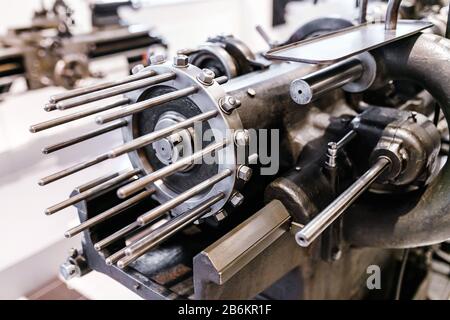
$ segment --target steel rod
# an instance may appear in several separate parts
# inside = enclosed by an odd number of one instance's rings
[[[157,75],[150,78],[136,81],[135,82],[127,83],[110,88],[105,89],[86,94],[81,96],[72,98],[67,100],[63,100],[57,103],[56,106],[59,110],[64,110],[75,107],[85,104],[122,94],[149,86],[175,79],[176,74],[172,72],[168,72],[163,74]]]
[[[55,104],[61,101],[81,96],[86,94],[105,89],[144,79],[151,77],[156,75],[156,72],[152,70],[149,71],[141,72],[127,77],[120,80],[110,81],[72,90],[68,92],[63,93],[54,95],[50,97],[50,104]]]
[[[167,93],[150,99],[133,104],[107,114],[97,117],[95,121],[99,124],[102,124],[131,115],[138,113],[150,108],[178,99],[188,96],[198,91],[198,87],[194,86],[186,88]]]
[[[128,199],[114,207],[107,210],[87,220],[65,232],[65,237],[70,238],[92,227],[97,225],[106,220],[113,217],[122,212],[136,205],[153,194],[156,190],[146,190],[129,199]]]
[[[396,30],[397,26],[398,20],[399,11],[402,0],[389,0],[387,9],[386,14],[385,29],[388,30]]]
[[[123,98],[115,102],[102,106],[96,106],[88,108],[82,111],[60,117],[44,122],[34,125],[30,126],[30,132],[35,133],[64,124],[77,120],[114,108],[127,104],[130,102],[128,98]]]
[[[155,230],[150,234],[138,241],[125,248],[124,247],[125,257],[118,261],[118,267],[123,268],[153,248],[159,245],[204,215],[210,208],[212,206],[224,198],[224,193],[219,193],[219,194],[210,198],[198,206],[188,212],[181,215],[173,219]]]
[[[129,142],[121,146],[114,149],[108,153],[109,158],[114,158],[143,147],[172,134],[179,130],[185,129],[192,126],[197,122],[205,121],[214,117],[218,114],[219,111],[214,110],[207,112],[193,117],[178,123],[177,124],[143,136]]]
[[[202,158],[206,155],[218,150],[222,149],[227,143],[226,139],[224,141],[212,144],[208,146],[204,149],[195,153],[176,162],[152,173],[134,182],[119,189],[117,193],[119,198],[125,198],[134,193],[144,188],[151,183],[169,176],[179,171],[185,167],[193,162]]]
[[[89,132],[83,135],[73,138],[69,140],[45,147],[41,152],[45,154],[49,154],[54,152],[85,141],[112,131],[127,126],[128,122],[125,120],[121,120],[121,121],[105,127],[95,130]]]
[[[131,232],[138,229],[140,226],[136,221],[115,232],[107,237],[96,243],[94,245],[95,250],[100,251],[107,247],[108,246],[113,243],[124,237]]]
[[[106,181],[92,188],[88,189],[69,198],[53,206],[46,209],[45,214],[49,215],[53,214],[61,210],[81,201],[86,200],[86,199],[99,194],[104,191],[133,177],[139,174],[142,171],[139,169],[135,169],[123,173],[116,177],[108,181]]]
[[[374,181],[389,167],[391,163],[389,159],[382,157],[380,157],[370,169],[338,197],[310,222],[306,224],[304,228],[297,232],[295,237],[298,244],[303,247],[307,247],[327,228],[338,218],[343,214],[348,207],[352,205],[357,198],[366,190],[371,186]]]
[[[176,207],[186,201],[202,192],[206,189],[209,188],[218,182],[222,180],[231,175],[232,171],[228,169],[223,171],[206,180],[185,192],[175,197],[154,209],[147,213],[140,216],[137,220],[140,225],[145,225],[156,219],[161,216],[166,212]]]

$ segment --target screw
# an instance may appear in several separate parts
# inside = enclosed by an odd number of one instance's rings
[[[238,178],[239,179],[244,181],[247,182],[251,179],[252,174],[252,170],[251,168],[244,165],[243,165],[239,167],[237,176]]]
[[[78,250],[75,248],[71,248],[68,253],[70,258],[76,258],[79,254],[78,255]]]
[[[219,210],[215,215],[216,220],[219,222],[225,219],[227,216],[228,215],[226,211],[222,209],[223,210]]]
[[[231,197],[230,202],[232,206],[236,208],[236,207],[240,206],[243,202],[244,201],[244,197],[240,192],[236,191]]]
[[[145,68],[144,65],[140,64],[137,65],[136,65],[132,68],[131,72],[132,74],[136,74],[138,73]]]
[[[250,97],[254,98],[256,96],[256,92],[253,88],[249,88],[247,91],[247,93]]]
[[[189,64],[189,60],[188,56],[181,54],[179,54],[174,57],[173,64],[176,68],[177,67],[183,68],[188,66]]]
[[[202,70],[202,71],[197,77],[198,80],[205,85],[212,85],[214,81],[215,75],[215,73],[214,72],[206,68]]]
[[[150,64],[153,65],[161,64],[165,62],[166,61],[166,57],[164,55],[160,54],[156,55],[154,55],[150,57]]]
[[[221,100],[219,104],[220,108],[226,113],[229,114],[235,109],[241,106],[241,102],[237,99],[231,96],[227,96],[222,99]]]
[[[239,130],[235,132],[234,136],[235,144],[238,146],[243,147],[248,145],[249,143],[250,138],[248,130],[244,129],[245,130]]]

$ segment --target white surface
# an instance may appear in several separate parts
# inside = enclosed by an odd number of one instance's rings
[[[72,279],[67,282],[68,287],[75,290],[90,300],[142,300],[142,298],[136,294],[109,277],[101,273],[93,271],[81,278],[76,278]]]

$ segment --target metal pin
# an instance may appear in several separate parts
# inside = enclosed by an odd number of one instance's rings
[[[102,106],[95,106],[91,108],[86,109],[82,111],[71,114],[54,119],[34,125],[29,128],[30,132],[34,133],[70,122],[87,117],[91,115],[115,108],[129,103],[131,101],[127,98],[123,98],[115,102]]]
[[[129,142],[121,146],[114,149],[108,153],[109,158],[114,158],[122,155],[129,152],[136,150],[152,143],[158,140],[170,135],[179,130],[185,129],[192,126],[197,122],[205,121],[214,117],[218,114],[218,110],[211,110],[213,111],[206,112],[193,117],[178,123],[177,124],[143,136]]]
[[[155,192],[154,188],[153,190],[148,190],[144,191],[129,199],[110,209],[99,214],[87,220],[75,227],[65,232],[65,237],[70,238],[82,232],[87,229],[92,227],[120,213],[139,203],[143,200],[147,198]]]
[[[48,103],[44,106],[44,110],[48,112],[50,112],[56,110],[57,110],[56,105],[57,104],[52,103]]]
[[[338,141],[336,146],[338,150],[342,149],[344,147],[349,143],[357,136],[357,132],[354,130],[350,130],[339,142]]]
[[[139,228],[140,226],[137,222],[137,220],[129,225],[117,231],[109,236],[98,242],[94,244],[94,246],[95,250],[100,251],[102,250],[111,244],[122,238],[131,232]]]
[[[99,124],[103,124],[118,119],[128,116],[165,103],[188,96],[198,91],[198,87],[194,86],[178,90],[140,102],[136,103],[120,109],[120,110],[105,114],[96,118],[96,122]]]
[[[229,168],[223,171],[206,180],[185,192],[170,200],[156,208],[147,213],[140,216],[137,220],[140,225],[145,225],[156,219],[162,215],[166,212],[174,208],[193,197],[222,180],[231,175],[232,172]]]
[[[219,84],[221,85],[227,82],[229,81],[227,80],[229,80],[227,76],[222,76],[215,78],[215,81]]]
[[[48,176],[41,179],[38,183],[40,186],[44,186],[48,184],[56,181],[73,174],[95,165],[104,161],[108,160],[108,154],[102,154],[93,159],[82,162],[63,170]]]
[[[134,182],[119,189],[117,193],[119,198],[125,198],[139,190],[144,188],[151,183],[158,180],[166,177],[177,172],[193,162],[204,157],[206,155],[223,148],[227,143],[226,139],[221,142],[216,143],[208,146],[204,149],[195,153],[161,169],[150,174]]]
[[[85,104],[104,99],[146,87],[168,81],[176,78],[176,74],[173,72],[169,72],[160,75],[154,76],[148,79],[139,80],[131,83],[127,83],[117,86],[90,93],[80,96],[58,102],[55,106],[60,110],[64,110],[75,107]]]
[[[57,212],[74,204],[84,200],[95,195],[99,194],[104,191],[133,177],[139,174],[142,171],[139,169],[136,169],[122,173],[118,176],[110,180],[93,187],[73,196],[68,199],[64,200],[64,201],[46,209],[45,214],[49,215],[53,214]]]
[[[72,90],[61,94],[54,95],[50,97],[50,104],[55,104],[61,101],[73,98],[90,93],[101,90],[106,89],[131,82],[141,80],[150,77],[155,76],[157,72],[151,70],[147,72],[141,72],[116,81],[110,81],[101,83],[86,87]]]
[[[106,264],[110,266],[111,266],[119,260],[125,256],[125,248],[122,249],[105,259]]]
[[[198,206],[188,212],[181,215],[173,219],[155,230],[150,234],[138,241],[123,249],[127,257],[121,259],[118,263],[119,268],[123,268],[153,248],[159,245],[187,226],[189,225],[206,213],[210,208],[212,206],[224,198],[224,193],[219,193],[219,194],[210,198]]]
[[[42,153],[47,154],[54,152],[85,141],[120,128],[127,126],[128,122],[126,120],[122,120],[117,123],[105,127],[97,130],[92,131],[78,137],[46,147],[42,151]]]

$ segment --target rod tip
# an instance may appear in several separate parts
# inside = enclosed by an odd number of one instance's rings
[[[37,131],[35,126],[31,126],[30,125],[29,130],[31,133],[36,133]]]
[[[45,215],[49,216],[53,214],[53,213],[48,207],[45,211]]]
[[[118,188],[117,195],[120,199],[125,199],[127,196],[127,194],[125,190],[122,189],[124,188],[120,188],[119,190]]]
[[[50,102],[48,103],[44,106],[44,110],[48,112],[49,112],[53,111],[57,109],[55,104]]]
[[[146,223],[145,219],[142,217],[138,217],[137,221],[140,226],[144,226]]]
[[[96,124],[100,125],[104,124],[104,120],[103,117],[99,116],[95,118],[95,120]]]
[[[110,258],[106,258],[108,259],[105,259],[105,262],[108,266],[112,266],[113,264],[112,260]]]
[[[47,183],[42,179],[38,181],[38,185],[41,186],[45,186]]]
[[[69,233],[68,231],[64,233],[64,237],[67,238],[67,239],[72,237],[72,234],[71,236],[70,231]]]
[[[41,152],[44,154],[49,154],[49,149],[48,148],[44,148],[40,150],[42,151]]]
[[[94,249],[97,251],[101,251],[102,248],[101,247],[99,244],[94,244]]]
[[[121,260],[120,259],[117,263],[117,266],[121,269],[125,268],[126,266],[125,262]]]

